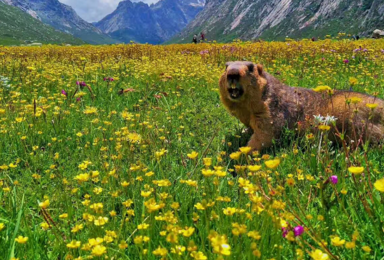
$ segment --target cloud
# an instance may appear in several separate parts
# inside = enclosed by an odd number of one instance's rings
[[[72,7],[77,13],[80,17],[89,22],[95,22],[99,21],[109,14],[113,12],[116,8],[118,4],[121,0],[59,0],[59,1]],[[141,1],[149,4],[157,2],[159,0],[132,0],[132,2],[137,2]]]

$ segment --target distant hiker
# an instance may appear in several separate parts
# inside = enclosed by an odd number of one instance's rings
[[[206,41],[205,40],[205,35],[202,31],[200,35],[200,37],[202,42]]]
[[[315,37],[311,37],[313,38],[311,39],[313,42],[317,40],[316,39]]]
[[[197,42],[197,35],[196,33],[193,37],[193,41],[192,42],[196,44]]]

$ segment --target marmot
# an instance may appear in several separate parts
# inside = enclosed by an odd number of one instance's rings
[[[271,146],[273,139],[279,139],[282,133],[283,128],[296,129],[298,122],[304,122],[307,117],[312,118],[317,115],[326,116],[335,116],[336,120],[336,128],[345,136],[345,140],[358,142],[361,136],[365,140],[369,139],[372,143],[378,143],[383,139],[384,135],[383,113],[384,101],[372,96],[350,91],[333,91],[331,95],[316,92],[310,89],[287,86],[271,75],[264,71],[262,65],[257,65],[251,62],[236,61],[226,63],[226,69],[219,82],[221,100],[228,111],[248,127],[252,128],[253,134],[248,144],[253,150],[259,150]],[[373,103],[378,105],[374,108],[365,105]],[[333,135],[334,142],[341,139]]]

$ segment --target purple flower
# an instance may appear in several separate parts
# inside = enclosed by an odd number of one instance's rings
[[[200,55],[204,55],[209,53],[209,51],[208,50],[204,50],[200,52]]]
[[[300,226],[295,227],[294,230],[294,235],[297,236],[301,236],[304,232],[304,227],[303,227],[299,225]]]
[[[77,85],[81,87],[85,87],[88,85],[86,83],[82,81],[83,82],[77,81],[76,84]]]
[[[81,100],[81,97],[79,97],[75,100],[78,102],[82,101]]]
[[[384,49],[382,49],[381,52],[384,53]]]
[[[337,184],[338,182],[338,177],[335,175],[333,175],[329,178],[330,180],[333,184]]]
[[[348,58],[347,60],[346,58],[343,62],[346,64],[350,63],[349,62]]]
[[[110,82],[114,81],[115,80],[111,77],[104,77],[104,79],[102,80]]]
[[[61,94],[65,95],[66,96],[67,96],[67,92],[63,89],[61,92]]]

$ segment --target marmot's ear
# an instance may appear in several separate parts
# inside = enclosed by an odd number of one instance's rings
[[[257,70],[259,75],[263,75],[263,66],[261,64],[257,64]]]
[[[225,65],[227,70],[228,66],[233,62],[227,62]]]
[[[254,71],[254,68],[255,66],[253,62],[247,62],[246,65],[248,67],[248,71],[251,73],[255,72]]]

